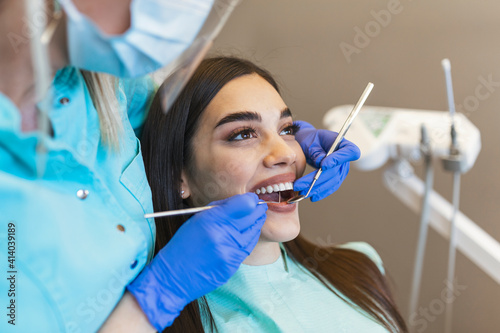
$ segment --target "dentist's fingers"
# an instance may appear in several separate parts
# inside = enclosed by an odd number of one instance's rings
[[[344,163],[342,165],[323,171],[314,186],[309,196],[313,202],[321,200],[327,197],[338,190],[343,181],[346,177],[349,171],[349,163]],[[294,186],[294,190],[299,192],[300,195],[305,195],[309,189],[317,170],[316,170],[295,181]]]
[[[241,232],[255,224],[255,222],[264,216],[268,208],[266,204],[259,204],[259,197],[254,193],[246,193],[244,194],[236,195],[232,197],[211,203],[208,205],[216,205],[217,207],[203,213],[213,217],[217,216],[221,223],[229,223],[237,230]]]

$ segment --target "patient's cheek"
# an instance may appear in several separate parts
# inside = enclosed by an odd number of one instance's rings
[[[306,166],[306,161],[305,156],[299,146],[300,151],[297,152],[296,165],[297,174],[297,178],[300,178],[304,173]]]
[[[246,192],[250,174],[252,174],[246,165],[237,159],[230,159],[225,163],[219,162],[215,164],[211,162],[207,164],[212,168],[209,169],[194,171],[192,176],[196,179],[197,194],[193,197],[193,204],[198,205],[205,205],[212,201],[224,199],[234,195]]]

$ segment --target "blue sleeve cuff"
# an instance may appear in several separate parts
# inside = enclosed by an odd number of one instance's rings
[[[159,283],[155,276],[150,264],[145,268],[134,281],[127,286],[127,289],[135,298],[151,324],[156,328],[158,332],[162,332],[167,327],[171,325],[178,316],[183,308],[177,309],[178,307],[174,304],[183,304],[183,301],[167,291],[164,284]]]

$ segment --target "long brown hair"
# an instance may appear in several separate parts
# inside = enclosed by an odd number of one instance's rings
[[[189,206],[189,202],[182,200],[179,194],[181,171],[190,167],[193,156],[192,139],[196,133],[200,116],[210,102],[225,84],[234,79],[243,75],[256,74],[265,79],[279,92],[278,85],[268,72],[245,60],[227,57],[204,59],[167,114],[162,111],[160,92],[155,96],[144,129],[142,140],[142,148],[148,179],[152,188],[154,209],[158,211],[177,209]],[[406,325],[395,304],[385,277],[374,262],[361,252],[335,247],[321,247],[310,242],[300,236],[284,245],[289,256],[308,270],[333,292],[337,293],[333,288],[337,290],[341,298],[358,306],[391,332],[407,332]],[[205,299],[201,298],[188,305],[174,322],[165,332],[203,332],[202,320],[216,330],[215,324]],[[156,250],[161,249],[173,236],[177,230],[188,218],[183,216],[157,219],[157,235]]]

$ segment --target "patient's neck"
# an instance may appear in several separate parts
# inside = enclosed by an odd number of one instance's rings
[[[264,265],[273,263],[279,258],[281,250],[278,242],[271,242],[267,241],[259,240],[253,251],[251,253],[243,262],[243,264],[254,266]]]

